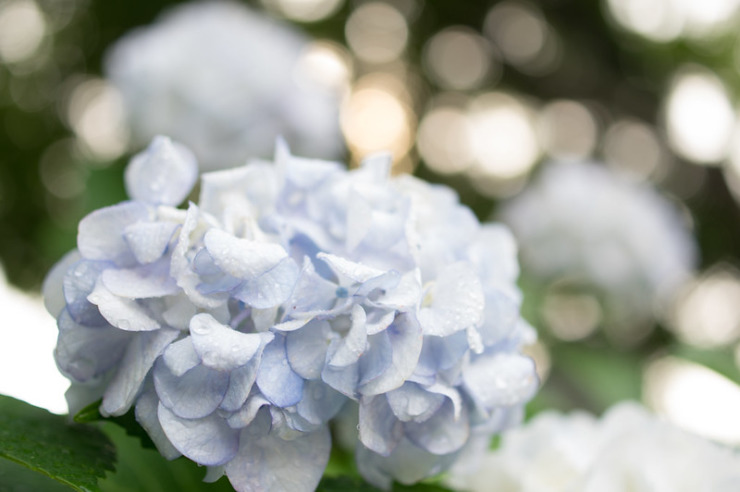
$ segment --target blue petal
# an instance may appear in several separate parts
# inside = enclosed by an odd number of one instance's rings
[[[123,355],[132,334],[109,326],[95,327],[88,327],[77,324],[65,309],[58,319],[59,334],[54,354],[56,362],[60,370],[71,379],[80,382],[88,381],[101,375],[117,364]]]
[[[296,404],[302,399],[304,380],[292,370],[288,362],[285,347],[285,336],[278,335],[265,349],[262,357],[262,361],[257,376],[257,385],[262,393],[270,402],[279,407],[288,407]]]
[[[104,416],[110,415],[117,416],[122,415],[128,411],[138,393],[145,378],[152,367],[155,360],[164,350],[179,334],[178,330],[168,329],[163,329],[152,332],[145,332],[138,335],[129,343],[122,360],[115,375],[109,384],[103,397],[101,412]]]
[[[284,440],[272,434],[262,435],[259,430],[252,432],[250,428],[260,422],[256,420],[250,427],[244,430],[240,440],[240,448],[238,454],[226,466],[226,473],[232,485],[238,492],[310,492],[316,489],[328,461],[331,444],[331,439],[328,427],[324,426],[314,432],[303,434],[293,440]]]
[[[99,326],[108,323],[101,314],[97,306],[89,301],[88,297],[93,290],[97,281],[103,270],[111,266],[109,262],[81,260],[70,267],[63,278],[63,292],[69,313],[76,322],[89,326]]]
[[[201,361],[193,346],[192,341],[190,337],[186,337],[168,346],[163,355],[163,360],[173,375],[179,377],[183,375],[188,371],[198,365]]]
[[[135,257],[138,263],[143,264],[151,263],[159,259],[163,255],[180,224],[173,222],[138,222],[128,226],[124,230],[124,237]]]
[[[324,382],[337,391],[353,399],[357,398],[357,387],[360,372],[359,363],[343,367],[333,367],[327,364],[322,371],[321,378]]]
[[[145,430],[154,443],[160,454],[168,460],[172,460],[182,455],[172,444],[167,437],[164,432],[158,418],[157,411],[159,404],[159,400],[152,387],[149,390],[144,392],[137,400],[135,408],[135,416],[137,421]]]
[[[172,412],[160,402],[158,409],[158,417],[161,425],[167,437],[178,451],[200,465],[217,466],[229,462],[237,453],[239,446],[239,431],[230,428],[224,419],[216,414],[197,419],[184,419]]]
[[[463,372],[463,380],[466,389],[475,402],[487,409],[499,406],[509,406],[523,403],[533,396],[539,384],[532,359],[516,353],[497,353],[476,358]]]
[[[204,366],[223,371],[230,371],[249,362],[259,349],[271,341],[273,337],[272,333],[247,334],[239,332],[218,322],[209,314],[201,313],[192,318],[190,324],[191,341]]]
[[[220,407],[227,411],[235,412],[241,409],[244,404],[247,400],[257,376],[257,372],[261,358],[256,355],[249,363],[230,372],[229,386]]]
[[[267,272],[275,267],[281,261],[288,256],[285,250],[278,244],[269,243],[238,238],[224,231],[217,229],[211,229],[204,235],[204,243],[208,251],[219,268],[226,273],[240,279],[252,279]]]
[[[387,393],[386,395],[389,404],[395,416],[400,420],[405,422],[410,420],[423,421],[439,409],[444,402],[444,396],[437,393],[433,393],[422,388],[417,383],[406,382],[401,387]]]
[[[73,250],[67,254],[55,264],[45,278],[42,289],[43,296],[46,309],[54,318],[58,317],[67,304],[63,290],[63,285],[64,279],[69,269],[81,259],[78,250]]]
[[[355,460],[360,474],[370,483],[378,487],[388,490],[394,480],[406,485],[413,484],[423,479],[440,473],[452,464],[456,458],[456,454],[445,455],[441,456],[430,453],[416,446],[406,439],[402,439],[390,456],[386,457],[369,450],[359,443],[355,455]]]
[[[238,292],[233,296],[251,306],[262,309],[279,305],[288,299],[292,293],[298,279],[299,269],[294,260],[290,257],[286,257],[275,266],[254,279],[248,278]]]
[[[155,365],[154,374],[154,382],[157,393],[162,403],[180,417],[187,419],[196,419],[204,417],[214,412],[222,402],[228,387],[229,378],[227,373],[218,371],[202,366],[197,366],[186,373],[181,377],[177,377],[172,374],[164,362],[160,361]]]
[[[101,281],[98,281],[92,293],[88,296],[88,300],[97,306],[104,318],[112,325],[122,330],[135,332],[144,331],[152,331],[160,328],[161,324],[148,315],[145,308],[133,300],[119,297],[110,292]]]
[[[467,441],[470,434],[470,430],[467,411],[460,412],[456,419],[453,402],[446,400],[440,409],[430,418],[422,422],[409,421],[404,424],[405,435],[413,443],[431,453],[438,455],[448,454],[458,451]]]
[[[360,305],[354,305],[352,312],[352,323],[350,329],[339,344],[337,349],[332,355],[328,363],[335,367],[343,367],[357,362],[366,349],[367,343],[367,332],[365,328],[366,317],[365,312]]]
[[[384,456],[388,456],[400,441],[403,435],[403,425],[394,415],[386,398],[382,395],[377,396],[365,397],[360,399],[359,412],[359,436],[362,443],[369,449]]]
[[[359,367],[360,379],[358,382],[360,386],[364,385],[370,381],[380,376],[388,369],[392,362],[392,348],[387,331],[368,337],[368,348],[359,361]]]
[[[334,390],[322,381],[318,380],[308,381],[304,389],[304,396],[297,406],[298,413],[305,419],[312,424],[322,424],[327,422],[337,414],[347,400],[346,396]]]
[[[150,217],[149,209],[145,204],[137,202],[124,202],[119,204],[94,211],[80,221],[78,231],[77,242],[80,253],[86,259],[111,261],[122,267],[130,266],[136,264],[136,260],[124,236],[124,230],[129,226],[140,221],[149,221]]]
[[[114,269],[110,268],[102,272],[101,278],[108,290],[117,296],[132,299],[139,299],[168,296],[174,294],[179,290],[174,279],[169,274],[169,259],[165,258],[160,261],[151,264],[128,269]]]
[[[288,333],[286,337],[286,353],[292,369],[300,376],[305,379],[318,379],[325,364],[326,354],[331,333],[329,323],[325,321],[313,320],[298,330]]]
[[[423,338],[419,324],[413,314],[400,314],[384,332],[375,336],[387,335],[389,343],[392,347],[391,360],[387,369],[377,377],[367,381],[361,388],[361,392],[366,395],[385,393],[401,386],[412,374],[417,365],[422,350]]]
[[[157,205],[178,205],[186,198],[196,181],[198,174],[197,161],[191,151],[182,145],[162,136],[156,136],[147,149],[133,157],[125,171],[125,182],[128,195],[135,200]]]
[[[482,320],[484,304],[484,297],[480,281],[476,273],[469,264],[460,262],[445,267],[440,273],[426,296],[431,299],[431,305],[420,309],[418,318],[425,335],[442,336],[447,336],[459,331],[478,326]]]

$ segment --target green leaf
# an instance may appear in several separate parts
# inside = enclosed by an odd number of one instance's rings
[[[128,435],[123,428],[105,420],[100,426],[115,444],[118,456],[116,471],[107,475],[105,479],[100,481],[100,489],[104,492],[233,492],[233,488],[224,476],[215,483],[206,483],[202,481],[206,473],[206,469],[183,457],[169,462],[155,450],[142,447],[138,438]]]
[[[79,411],[72,419],[78,423],[89,423],[103,421],[113,422],[125,430],[128,435],[135,437],[139,439],[143,447],[151,449],[156,449],[155,445],[147,433],[140,425],[135,417],[135,412],[133,408],[128,412],[122,416],[110,417],[104,417],[99,410],[103,400],[99,400],[88,405]]]
[[[44,475],[75,490],[84,492],[99,491],[97,477],[104,477],[106,470],[114,470],[115,450],[110,441],[104,434],[94,427],[76,424],[70,425],[65,417],[52,414],[47,411],[10,397],[0,395],[0,457],[21,465],[33,471]],[[3,463],[2,472],[16,482],[10,490],[27,490],[23,487],[36,487],[36,490],[47,490],[28,483],[31,480],[42,480],[20,472],[18,468]]]

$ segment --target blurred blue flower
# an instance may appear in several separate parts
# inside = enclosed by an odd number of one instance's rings
[[[340,436],[355,445],[359,470],[368,481],[387,489],[393,480],[410,484],[449,467],[465,448],[515,423],[538,385],[532,361],[519,353],[522,345],[534,341],[534,331],[519,316],[521,295],[516,286],[516,246],[509,232],[500,225],[481,225],[451,190],[407,176],[390,178],[390,156],[371,155],[359,169],[348,171],[336,163],[293,157],[280,142],[273,163],[259,162],[202,176],[199,205],[191,203],[186,211],[175,208],[195,183],[195,158],[182,146],[159,136],[145,152],[133,158],[125,176],[132,200],[94,212],[80,222],[77,252],[71,253],[50,273],[45,288],[49,309],[58,319],[60,331],[56,357],[60,370],[74,382],[68,396],[72,411],[102,396],[102,413],[120,416],[134,406],[136,417],[166,458],[183,455],[209,468],[208,481],[226,474],[236,490],[313,490],[324,472],[331,446],[328,422],[358,421],[351,436]]]

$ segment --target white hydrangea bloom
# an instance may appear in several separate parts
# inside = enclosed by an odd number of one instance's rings
[[[605,301],[608,314],[617,318],[624,315],[645,319],[651,316],[655,307],[669,300],[684,280],[690,275],[696,260],[697,248],[684,218],[676,207],[648,184],[634,182],[596,163],[554,162],[545,165],[541,173],[525,191],[504,205],[500,216],[512,229],[521,247],[522,263],[528,274],[549,280],[566,276],[577,278],[598,289]]]
[[[303,491],[317,486],[330,453],[329,421],[348,417],[357,422],[353,438],[359,470],[367,480],[386,489],[394,479],[409,484],[445,470],[468,447],[517,422],[538,384],[532,360],[520,353],[521,346],[534,340],[534,330],[518,315],[522,297],[515,283],[518,272],[514,239],[502,225],[480,223],[449,188],[431,185],[409,176],[390,178],[391,155],[370,156],[358,170],[349,171],[335,163],[294,157],[280,144],[274,163],[257,161],[246,166],[203,175],[199,205],[190,204],[187,211],[175,208],[197,179],[195,159],[185,147],[159,136],[145,152],[133,158],[126,173],[126,186],[133,200],[92,212],[79,223],[78,248],[51,271],[45,286],[48,310],[58,318],[59,337],[55,355],[60,370],[74,382],[68,396],[72,409],[102,397],[101,413],[120,416],[134,407],[137,419],[166,458],[182,455],[211,468],[210,479],[225,473],[237,490]]]
[[[222,168],[244,163],[248,158],[269,156],[276,137],[282,135],[296,151],[311,157],[339,158],[343,151],[338,112],[340,95],[335,90],[305,78],[298,79],[297,64],[308,42],[302,35],[289,27],[236,3],[218,1],[186,4],[172,9],[153,25],[135,30],[118,41],[108,53],[105,66],[106,75],[123,95],[135,147],[140,147],[158,134],[166,134],[188,145],[196,155],[204,169]]]
[[[728,492],[740,489],[740,455],[663,422],[635,403],[622,403],[610,409],[600,420],[584,412],[575,412],[569,415],[547,412],[539,415],[526,425],[505,433],[497,450],[485,452],[478,460],[476,469],[455,469],[448,479],[451,485],[472,492],[543,492],[697,492]]]

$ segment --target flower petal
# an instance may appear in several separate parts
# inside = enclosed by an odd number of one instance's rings
[[[439,409],[444,402],[444,396],[439,394],[428,391],[415,383],[407,382],[400,387],[386,394],[389,404],[395,416],[400,420],[405,422],[410,420],[423,421]]]
[[[88,297],[93,290],[102,272],[113,264],[107,262],[82,260],[70,266],[63,280],[62,289],[69,313],[76,322],[89,326],[100,326],[107,323],[106,319],[102,316],[97,306],[89,301]]]
[[[336,391],[322,381],[317,380],[307,382],[304,388],[304,396],[298,404],[297,407],[298,414],[312,424],[322,424],[327,422],[337,414],[347,400],[346,396]]]
[[[229,378],[228,373],[217,371],[200,365],[190,370],[182,376],[178,377],[172,374],[164,362],[160,361],[156,365],[153,373],[156,391],[162,403],[178,416],[187,419],[197,419],[210,415],[220,405],[228,388]]]
[[[149,316],[143,307],[133,300],[116,296],[99,280],[91,294],[88,296],[88,300],[97,306],[104,318],[112,325],[122,330],[135,332],[156,330],[160,328],[160,324]]]
[[[159,259],[163,255],[176,231],[181,225],[175,222],[163,221],[159,222],[138,222],[127,226],[124,230],[124,237],[135,257],[138,263],[143,264],[151,263]]]
[[[164,350],[180,333],[176,330],[166,328],[152,332],[143,332],[134,337],[128,346],[116,373],[105,391],[101,408],[101,413],[105,416],[111,415],[116,416],[122,415],[128,411],[138,393],[145,378],[152,367],[155,360]]]
[[[343,367],[353,363],[357,362],[366,349],[367,341],[367,332],[365,328],[366,317],[365,312],[361,306],[357,304],[353,306],[352,315],[352,323],[349,331],[339,344],[338,348],[332,355],[329,364],[335,367]]]
[[[239,453],[226,466],[226,473],[231,483],[238,492],[311,492],[316,488],[328,462],[331,440],[328,427],[322,426],[318,431],[302,434],[293,440],[284,440],[271,433],[263,436],[250,436],[250,428],[260,422],[257,420],[243,431]]]
[[[484,305],[484,298],[481,283],[476,273],[469,264],[459,262],[448,266],[441,271],[427,296],[432,298],[430,307],[421,307],[418,317],[425,335],[447,336],[472,326],[478,326],[481,321]]]
[[[247,279],[234,297],[253,307],[262,309],[279,305],[288,299],[292,293],[297,281],[299,273],[299,267],[292,258],[286,257],[272,268],[257,277],[253,279]]]
[[[293,371],[289,365],[285,349],[285,336],[278,335],[264,350],[261,363],[257,377],[257,385],[264,396],[273,404],[279,407],[288,407],[296,404],[301,400],[303,391],[304,381],[300,376]]]
[[[400,441],[403,435],[403,428],[402,423],[395,416],[385,397],[381,395],[377,396],[364,397],[360,400],[359,411],[359,436],[362,443],[369,449],[384,456],[388,456]]]
[[[152,141],[148,148],[132,158],[125,172],[125,184],[128,195],[135,200],[157,205],[160,204],[176,206],[186,198],[196,181],[198,174],[198,166],[195,157],[191,151],[182,145],[171,140],[167,137],[157,136]]]
[[[193,346],[191,337],[187,337],[173,343],[168,346],[163,355],[163,360],[172,374],[179,378],[191,369],[200,364],[200,359]]]
[[[203,418],[193,419],[182,418],[168,409],[164,404],[160,403],[158,407],[158,419],[167,437],[178,451],[198,464],[213,466],[222,465],[230,461],[237,453],[239,446],[239,440],[238,431],[230,428],[224,419],[217,414],[213,414]]]
[[[132,299],[139,299],[168,296],[174,294],[179,290],[175,280],[169,275],[170,263],[169,258],[163,258],[161,261],[129,269],[118,269],[110,268],[103,271],[101,275],[102,280],[108,290],[116,296]]]
[[[401,386],[412,374],[418,363],[422,348],[423,338],[419,324],[414,316],[410,314],[402,314],[397,316],[393,323],[383,333],[374,336],[387,335],[389,342],[392,347],[391,360],[387,369],[378,377],[368,381],[360,388],[361,394],[370,395],[385,393]]]
[[[150,210],[145,204],[138,202],[124,202],[119,204],[97,210],[91,213],[81,220],[79,224],[77,240],[78,248],[83,258],[93,260],[102,260],[111,261],[123,267],[135,264],[136,260],[124,236],[124,230],[130,225],[140,221],[150,221]]]
[[[63,286],[64,279],[69,269],[80,260],[80,254],[76,249],[67,254],[54,265],[44,280],[42,290],[45,308],[55,318],[59,316],[63,309],[65,309],[67,302],[64,295]]]
[[[59,333],[54,354],[57,365],[65,375],[78,382],[85,382],[100,376],[118,363],[123,355],[132,334],[107,325],[99,327],[88,327],[76,323],[65,309],[59,317],[58,321]]]
[[[301,328],[286,335],[286,353],[292,369],[300,376],[305,379],[318,379],[325,364],[327,350],[330,338],[331,330],[329,323],[325,321],[313,320]]]
[[[273,339],[272,333],[248,334],[239,332],[218,322],[209,314],[202,313],[195,315],[191,320],[190,325],[191,341],[204,366],[223,371],[229,371],[246,364],[256,354],[258,350]]]
[[[488,409],[498,406],[509,406],[525,402],[533,395],[538,386],[538,381],[534,367],[534,362],[528,357],[513,353],[499,353],[476,358],[463,372],[463,379],[465,387],[472,398],[477,403]]]
[[[153,388],[148,389],[137,400],[135,408],[135,417],[137,421],[145,430],[154,443],[160,454],[168,460],[172,460],[182,455],[172,444],[165,434],[159,421],[157,413],[159,404],[159,400]]]
[[[430,418],[422,422],[409,421],[404,424],[405,435],[413,443],[431,453],[441,455],[452,453],[459,450],[467,441],[470,434],[470,429],[468,419],[468,413],[463,410],[456,419],[453,402],[446,399],[440,409]]]
[[[242,279],[252,279],[267,272],[273,268],[281,261],[288,256],[285,250],[277,244],[238,238],[224,231],[217,229],[211,229],[205,234],[204,243],[208,251],[219,268],[230,275]]]

